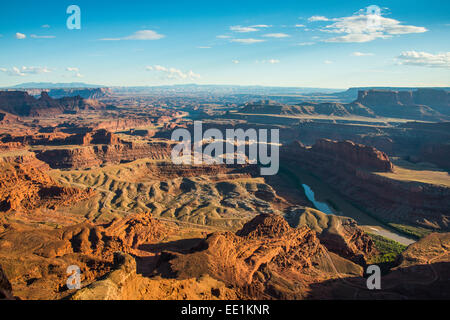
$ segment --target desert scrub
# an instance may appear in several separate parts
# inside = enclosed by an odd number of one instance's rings
[[[398,256],[407,248],[403,245],[395,241],[385,238],[381,236],[369,233],[369,235],[372,239],[378,252],[379,253],[372,257],[368,260],[368,264],[384,264],[390,267],[394,266]]]
[[[424,237],[431,233],[433,231],[428,230],[428,229],[406,225],[390,223],[389,225],[399,231],[405,234],[413,237],[418,240],[419,239]]]

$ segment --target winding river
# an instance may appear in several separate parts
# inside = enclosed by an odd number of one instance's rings
[[[354,219],[366,232],[382,236],[389,239],[396,241],[404,245],[408,245],[415,242],[415,240],[400,233],[374,218],[369,215],[352,204],[338,194],[324,182],[306,172],[295,170],[295,172],[289,172],[301,180],[301,186],[308,200],[312,202],[315,208],[327,214],[331,214],[350,217]]]

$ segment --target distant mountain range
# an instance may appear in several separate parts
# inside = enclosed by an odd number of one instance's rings
[[[352,115],[370,117],[381,117],[396,118],[418,120],[441,121],[450,121],[450,91],[441,89],[423,88],[415,90],[384,90],[380,89],[362,90],[357,90],[357,98],[350,103],[328,102],[321,103],[311,102],[305,102],[293,105],[282,104],[274,101],[266,100],[248,103],[244,105],[240,112],[244,114],[262,114],[285,115],[317,115],[338,116],[347,117]]]

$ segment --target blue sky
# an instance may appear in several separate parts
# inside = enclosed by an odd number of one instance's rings
[[[82,82],[107,85],[151,85],[193,83],[345,88],[352,86],[450,86],[450,3],[446,1],[385,1],[379,2],[353,1],[236,1],[232,0],[186,1],[54,1],[2,1],[0,7],[0,87],[26,82]],[[81,10],[81,30],[69,30],[66,26],[67,6],[77,4]],[[381,10],[381,16],[370,15],[369,5],[377,5]]]

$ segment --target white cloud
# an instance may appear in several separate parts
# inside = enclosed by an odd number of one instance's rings
[[[354,52],[353,51],[352,56],[362,57],[363,56],[372,56],[375,54],[371,53],[366,53],[358,52]]]
[[[324,63],[327,64],[332,64],[333,62],[329,60],[325,60]]]
[[[12,69],[1,68],[0,71],[4,72],[11,76],[25,76],[35,74],[50,73],[51,71],[46,67],[30,67],[22,66],[22,68],[14,67],[10,68]]]
[[[164,67],[159,65],[155,65],[154,68],[154,69],[158,71],[162,71],[167,72],[168,70],[168,69]]]
[[[239,25],[230,27],[230,30],[234,32],[243,33],[256,32],[263,28],[268,28],[272,27],[271,25],[261,24],[257,24],[259,25],[245,26],[241,26]]]
[[[131,35],[125,37],[119,38],[105,38],[99,40],[108,41],[131,40],[158,40],[165,37],[165,35],[160,34],[155,31],[151,30],[139,30],[141,31],[137,31]]]
[[[266,41],[261,39],[248,38],[246,39],[233,39],[229,41],[234,42],[245,44],[251,44],[258,43]]]
[[[67,67],[66,70],[67,71],[72,73],[72,76],[74,76],[78,78],[82,78],[84,76],[79,72],[79,68],[75,67]]]
[[[332,19],[328,19],[335,22],[321,29],[322,32],[330,33],[343,34],[343,35],[323,40],[326,42],[348,43],[352,42],[359,43],[372,41],[376,39],[384,39],[391,38],[396,35],[423,33],[428,31],[425,27],[421,27],[409,25],[403,25],[400,21],[390,18],[386,18],[381,15],[370,15],[365,13],[364,9],[351,16]]]
[[[232,60],[232,63],[237,64],[241,63],[240,62],[239,60]]]
[[[254,32],[259,31],[259,29],[255,27],[249,27],[235,26],[231,26],[230,29],[232,31],[242,33]]]
[[[17,32],[15,35],[16,39],[25,39],[26,37],[26,35],[22,33]]]
[[[269,34],[262,35],[265,37],[278,38],[283,38],[290,37],[290,35],[283,33],[271,33]]]
[[[399,64],[406,65],[421,66],[425,67],[444,68],[450,68],[450,52],[434,54],[425,52],[409,51],[400,53],[402,54],[396,58],[399,60]]]
[[[209,49],[212,47],[210,46],[197,46],[198,49]]]
[[[299,46],[308,46],[313,45],[316,43],[314,42],[303,42],[301,43],[296,44]]]
[[[31,34],[30,36],[31,38],[40,39],[49,39],[56,38],[56,36],[50,35],[44,35],[38,36],[40,35]]]
[[[298,28],[302,28],[306,26],[302,24],[301,24],[296,24],[295,27]]]
[[[221,39],[227,39],[232,37],[228,35],[219,35],[215,37]]]
[[[324,21],[329,21],[329,19],[323,16],[313,16],[309,18],[308,19],[309,22]]]
[[[50,28],[50,25],[46,24],[45,24],[40,27],[42,28]]]
[[[184,72],[178,69],[171,67],[168,68],[163,66],[157,65],[153,66],[147,66],[144,68],[148,71],[156,71],[160,73],[165,74],[164,75],[166,79],[175,80],[194,80],[202,77],[200,75],[193,72],[192,70],[187,72]]]
[[[280,60],[276,59],[271,59],[267,60],[258,60],[254,61],[257,63],[261,63],[263,64],[267,63],[272,64],[276,64],[280,63]]]

